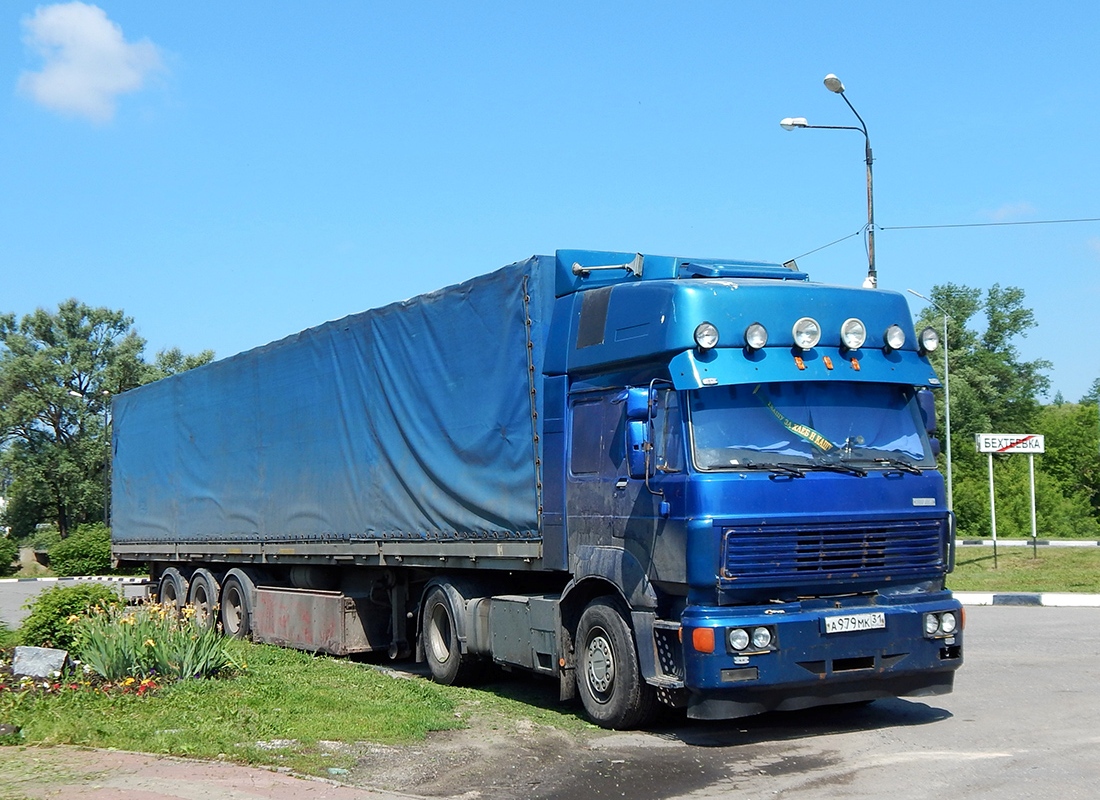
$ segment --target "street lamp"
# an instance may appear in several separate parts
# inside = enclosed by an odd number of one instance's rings
[[[951,445],[951,428],[948,355],[948,341],[947,336],[949,315],[939,304],[927,297],[911,289],[906,289],[909,293],[923,300],[931,305],[943,315],[943,331],[944,376],[945,406],[946,449],[948,506],[953,512],[953,495]]]
[[[854,130],[862,133],[865,138],[865,151],[867,182],[867,206],[868,220],[867,225],[868,275],[863,284],[865,288],[877,288],[877,274],[875,257],[874,234],[873,177],[872,170],[873,158],[869,137],[865,123],[845,95],[845,86],[835,74],[828,74],[824,80],[824,84],[829,91],[840,95],[859,121],[859,127],[851,126],[835,126],[809,125],[805,117],[785,118],[779,124],[788,131],[798,128],[840,130]]]

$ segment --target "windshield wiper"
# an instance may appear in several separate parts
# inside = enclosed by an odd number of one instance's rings
[[[758,464],[748,460],[743,460],[740,465],[750,469],[757,469],[770,471],[774,474],[785,475],[796,477],[805,477],[805,468],[798,465],[783,463],[775,463],[771,462]]]
[[[815,460],[811,468],[844,473],[854,475],[860,477],[867,477],[867,471],[858,467],[846,464],[835,462],[828,462]]]
[[[918,467],[911,463],[902,459],[881,457],[877,457],[872,460],[876,463],[899,469],[905,472],[918,475],[922,474],[922,470]]]

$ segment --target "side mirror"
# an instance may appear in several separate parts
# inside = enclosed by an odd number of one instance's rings
[[[628,451],[627,455],[629,475],[633,479],[643,479],[647,477],[646,472],[647,453],[649,445],[648,436],[648,424],[647,420],[628,419],[626,423]]]
[[[633,387],[626,390],[626,418],[631,421],[644,421],[648,420],[650,411],[650,390],[646,387]]]
[[[917,393],[917,399],[927,434],[931,434],[935,433],[937,429],[937,425],[935,409],[935,401],[933,393],[926,389],[920,389]]]

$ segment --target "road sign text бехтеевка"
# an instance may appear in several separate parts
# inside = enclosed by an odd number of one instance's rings
[[[1045,452],[1045,441],[1043,435],[1035,434],[1013,434],[981,433],[975,435],[978,452],[985,453],[1022,453],[1033,454]]]

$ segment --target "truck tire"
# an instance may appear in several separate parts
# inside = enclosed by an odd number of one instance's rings
[[[641,674],[632,633],[618,604],[606,597],[593,600],[582,613],[577,632],[577,685],[585,711],[592,721],[601,727],[622,730],[641,726],[654,717],[658,707],[656,690],[647,684]]]
[[[189,582],[176,567],[169,567],[163,571],[159,580],[157,594],[157,599],[159,603],[172,609],[176,612],[180,612],[188,600]]]
[[[473,671],[474,657],[462,653],[455,617],[455,613],[447,593],[441,586],[431,588],[424,602],[420,637],[422,649],[433,678],[437,683],[448,685],[460,684],[469,680]]]
[[[210,571],[204,568],[195,570],[191,578],[188,600],[194,611],[194,621],[202,627],[213,627],[217,621],[219,593],[220,589],[218,581]]]
[[[224,635],[245,639],[251,634],[252,599],[255,591],[255,584],[248,574],[239,569],[231,569],[224,579],[221,587],[220,618]]]

